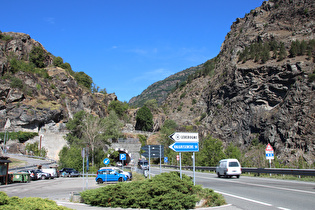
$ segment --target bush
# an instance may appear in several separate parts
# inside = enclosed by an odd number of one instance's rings
[[[18,79],[20,78],[12,77],[11,80],[10,87],[13,88],[17,88],[22,89],[23,88],[23,84],[22,80]]]
[[[32,197],[19,198],[15,196],[11,197],[8,197],[6,193],[2,192],[0,192],[0,209],[35,209],[39,210],[43,209],[56,210],[61,210],[70,209],[62,206],[58,206],[55,201],[54,201],[47,199],[38,198]]]
[[[44,51],[42,47],[38,46],[35,47],[34,46],[30,53],[29,58],[30,62],[34,64],[36,67],[40,68],[44,68],[45,66],[44,62],[45,58],[45,56],[46,56]]]
[[[79,84],[89,89],[90,90],[92,86],[93,81],[92,78],[85,73],[83,72],[76,72],[74,76],[78,83]]]
[[[126,183],[118,183],[114,185],[107,185],[104,187],[96,189],[84,191],[80,194],[85,203],[95,206],[109,207],[132,208],[166,209],[193,209],[198,201],[205,199],[206,206],[216,206],[225,204],[225,201],[222,195],[216,193],[209,189],[203,189],[200,185],[195,186],[191,180],[191,178],[183,174],[181,180],[178,172],[172,172],[168,173],[163,173],[152,178],[141,181],[137,181]]]
[[[63,63],[63,59],[62,58],[58,56],[59,57],[55,57],[53,60],[53,65],[57,67],[61,67]]]
[[[152,131],[153,127],[153,116],[150,109],[148,107],[144,106],[138,110],[136,116],[136,124],[135,129],[137,130],[148,131]]]

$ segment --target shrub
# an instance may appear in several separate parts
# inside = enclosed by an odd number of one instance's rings
[[[55,57],[53,60],[53,65],[57,67],[61,67],[63,63],[63,59],[62,58],[58,56],[59,57]]]
[[[191,180],[191,178],[183,174],[181,179],[178,172],[172,172],[168,173],[164,173],[155,176],[151,179],[147,179],[142,181],[137,181],[126,183],[120,183],[113,185],[107,185],[101,188],[84,191],[80,194],[85,203],[95,206],[109,207],[132,208],[166,209],[193,209],[196,203],[202,199],[205,199],[208,206],[213,206],[226,204],[223,196],[216,193],[209,189],[203,189],[200,185],[195,186]]]
[[[85,73],[83,72],[76,72],[74,76],[78,83],[78,84],[82,85],[87,88],[90,89],[91,89],[93,81],[92,78]]]
[[[47,151],[43,146],[40,150],[38,147],[38,142],[34,142],[33,144],[27,143],[25,149],[27,151],[30,153],[31,153],[35,156],[46,157]]]
[[[11,197],[8,197],[6,193],[2,192],[0,192],[0,209],[35,209],[39,210],[44,209],[58,210],[62,210],[69,209],[69,208],[57,205],[56,202],[48,199],[44,199],[40,198],[32,197],[19,198],[15,196]]]
[[[36,67],[40,68],[44,68],[45,66],[44,62],[45,58],[45,56],[46,56],[44,51],[42,47],[38,46],[35,47],[34,46],[30,53],[29,58],[30,62],[32,62]]]
[[[16,88],[22,89],[23,87],[23,83],[21,79],[20,81],[20,79],[15,77],[11,77],[11,80],[10,87],[15,88]]]

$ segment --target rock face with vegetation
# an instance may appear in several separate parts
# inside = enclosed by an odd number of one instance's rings
[[[165,79],[152,84],[139,95],[134,97],[130,99],[129,104],[132,106],[139,106],[139,107],[143,106],[146,101],[154,99],[157,101],[160,106],[170,92],[171,92],[180,84],[187,79],[189,75],[193,73],[199,69],[199,66],[196,67],[192,67],[185,70],[172,75]]]
[[[40,43],[32,39],[26,34],[9,32],[5,33],[0,32],[0,74],[1,78],[0,83],[0,128],[2,133],[5,129],[10,132],[24,131],[44,133],[42,132],[49,132],[45,137],[45,142],[52,142],[45,147],[59,148],[61,144],[65,144],[64,140],[62,141],[65,129],[64,123],[68,121],[77,112],[81,110],[103,117],[107,115],[107,107],[111,101],[117,100],[117,95],[98,92],[91,93],[92,79],[83,72],[74,72],[71,68],[70,64],[63,62],[62,58],[53,56],[52,54],[46,51]],[[52,156],[56,159],[57,150]]]
[[[214,137],[223,140],[226,146],[231,142],[247,153],[251,147],[259,143],[265,144],[269,143],[274,147],[276,157],[281,163],[286,164],[298,161],[306,162],[310,165],[314,164],[315,154],[315,100],[314,87],[315,59],[314,20],[315,14],[314,1],[305,0],[283,1],[265,1],[262,6],[253,10],[243,18],[237,18],[231,27],[231,31],[227,35],[218,56],[204,63],[201,69],[188,77],[187,81],[168,96],[163,105],[168,117],[184,127],[194,127],[203,136],[210,134]]]

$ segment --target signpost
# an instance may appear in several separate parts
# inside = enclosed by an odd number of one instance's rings
[[[169,146],[169,149],[170,147],[173,151],[178,152],[198,152],[199,150],[199,143],[197,142],[176,142]]]
[[[180,176],[182,179],[181,160],[181,152],[193,152],[193,165],[194,183],[195,186],[195,152],[198,152],[199,150],[199,137],[198,133],[197,133],[175,132],[168,137],[176,142],[174,143],[168,147],[176,152],[179,152],[180,170]]]
[[[164,146],[160,145],[146,145],[140,148],[145,151],[142,155],[149,158],[149,165],[150,163],[150,157],[155,158],[159,157],[160,159],[160,173],[162,173],[161,164],[161,158],[164,157]],[[150,168],[152,167],[149,167],[149,179],[151,174],[150,172]]]
[[[267,161],[269,158],[269,164],[271,169],[271,159],[274,159],[274,151],[271,145],[270,144],[269,142],[265,150],[266,156]]]
[[[122,160],[122,169],[124,165],[124,160],[126,160],[126,154],[125,153],[121,153],[120,156],[120,160]]]
[[[176,142],[199,142],[199,140],[198,133],[188,133],[180,132],[176,132],[172,134],[168,137],[171,139],[175,141]]]
[[[107,165],[111,162],[110,161],[108,158],[105,158],[103,161],[104,164]]]

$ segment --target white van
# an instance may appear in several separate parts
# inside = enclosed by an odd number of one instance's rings
[[[54,168],[42,168],[41,170],[46,173],[48,173],[52,176],[49,178],[53,179],[57,177],[58,177],[57,170]]]
[[[219,178],[220,177],[222,176],[232,178],[230,177],[235,176],[238,178],[240,177],[241,171],[241,166],[238,160],[236,159],[222,159],[224,160],[220,160],[218,165],[216,168],[216,172]]]

